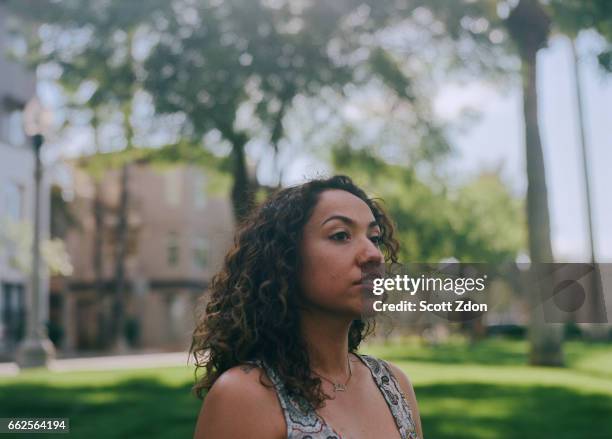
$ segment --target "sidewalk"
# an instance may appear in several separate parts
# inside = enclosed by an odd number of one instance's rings
[[[186,367],[193,365],[193,357],[189,357],[189,364],[187,363],[188,357],[188,352],[175,352],[173,353],[155,353],[124,355],[91,357],[81,358],[57,359],[52,361],[49,367],[49,371],[58,372],[83,371],[101,371],[119,369],[133,369],[182,366]],[[0,377],[15,376],[19,374],[19,368],[16,363],[12,362],[0,363]]]

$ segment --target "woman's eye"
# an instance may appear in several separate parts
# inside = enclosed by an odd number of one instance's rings
[[[348,233],[346,232],[339,232],[334,234],[329,238],[335,241],[344,241],[348,239],[349,237]]]
[[[379,246],[383,244],[382,236],[371,236],[370,238],[371,242],[372,242],[377,246]]]

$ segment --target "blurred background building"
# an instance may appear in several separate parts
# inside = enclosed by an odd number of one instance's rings
[[[125,330],[129,345],[134,348],[179,350],[189,348],[194,322],[193,317],[197,302],[222,259],[224,250],[231,241],[233,222],[229,201],[220,197],[208,196],[205,191],[206,175],[198,167],[183,165],[159,170],[144,162],[131,165],[129,182],[130,202],[128,213],[128,240],[125,264]],[[120,185],[120,170],[107,170],[96,184],[92,177],[72,163],[70,167],[73,180],[73,197],[66,205],[78,221],[67,229],[64,237],[68,254],[73,262],[73,276],[52,279],[51,302],[51,327],[57,330],[54,341],[65,351],[101,350],[109,347],[116,285],[116,234]],[[100,195],[98,215],[102,216],[102,228],[96,229],[96,190]],[[96,240],[100,243],[100,258],[96,259]]]

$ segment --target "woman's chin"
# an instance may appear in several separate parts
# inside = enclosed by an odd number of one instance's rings
[[[362,299],[360,309],[360,317],[363,318],[371,317],[375,314],[374,307],[374,303],[377,299],[373,297],[366,297]]]
[[[359,315],[362,317],[370,317],[374,314],[374,310],[373,306],[374,302],[379,299],[373,294],[372,283],[362,284],[358,287],[359,292]]]
[[[347,304],[346,309],[351,314],[352,318],[357,319],[368,317],[370,317],[374,314],[373,307],[374,301],[378,299],[367,291],[359,291],[359,294],[354,295],[351,299]]]

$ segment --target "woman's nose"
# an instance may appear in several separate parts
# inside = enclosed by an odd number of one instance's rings
[[[383,256],[380,249],[368,238],[365,238],[364,245],[360,248],[359,259],[359,265],[370,264],[380,264],[383,260]]]

